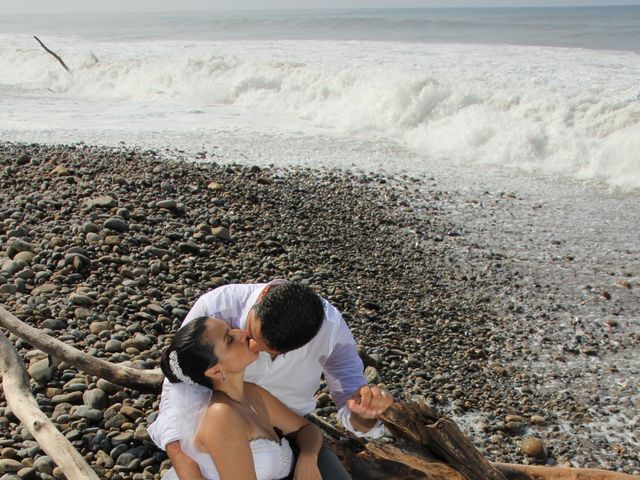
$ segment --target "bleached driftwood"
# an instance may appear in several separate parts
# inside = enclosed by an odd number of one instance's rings
[[[41,45],[43,49],[54,57],[68,73],[72,73],[70,69],[65,63],[61,57],[51,50],[36,36],[32,37]]]
[[[159,393],[164,377],[160,369],[148,370],[143,370],[114,364],[87,354],[45,334],[41,331],[26,324],[0,306],[0,326],[46,353],[75,367],[84,372],[122,386],[145,392],[152,392]]]
[[[439,417],[422,399],[410,402],[395,402],[381,418],[394,436],[395,443],[370,442],[365,444],[362,440],[348,439],[338,430],[317,417],[313,419],[325,432],[334,450],[340,457],[354,479],[381,480],[635,480],[640,477],[600,470],[492,463],[485,459],[451,420]],[[90,374],[130,388],[154,392],[161,391],[162,373],[158,370],[145,370],[113,365],[105,361],[85,354],[27,325],[0,306],[0,325],[30,344]],[[22,366],[22,395],[7,394],[7,400],[14,411],[21,410],[16,405],[28,390],[28,383]],[[14,364],[19,358],[9,341],[3,336],[2,353],[11,346]],[[9,368],[2,362],[3,382],[8,382],[3,377],[13,378]],[[39,443],[47,450],[42,442],[55,443],[54,437],[47,436]],[[28,422],[35,416],[18,416],[24,422]],[[37,405],[34,400],[29,408],[37,410]],[[70,477],[75,478],[95,478],[91,477]]]
[[[82,456],[56,428],[41,410],[31,392],[28,377],[23,363],[14,347],[4,334],[0,332],[0,371],[2,375],[2,384],[5,397],[13,412],[28,429],[41,447],[69,479],[77,479],[98,480],[99,478],[86,462]]]

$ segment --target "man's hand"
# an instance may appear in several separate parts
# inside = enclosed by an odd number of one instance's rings
[[[386,410],[394,401],[392,395],[376,385],[362,385],[345,404],[352,411],[351,422],[355,429],[365,432],[371,429],[375,424],[374,420]]]
[[[197,463],[186,454],[181,448],[179,441],[175,441],[166,445],[166,452],[169,457],[180,480],[197,480],[204,479]]]

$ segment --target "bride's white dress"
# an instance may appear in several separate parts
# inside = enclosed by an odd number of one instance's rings
[[[257,480],[277,480],[287,477],[291,471],[294,460],[293,452],[287,440],[283,438],[279,443],[273,440],[265,438],[258,438],[250,441],[250,448],[252,452],[255,471]],[[208,480],[219,480],[220,477],[213,461],[209,454],[196,450],[194,443],[195,435],[205,411],[209,404],[210,395],[202,395],[189,403],[195,413],[190,415],[182,424],[182,436],[181,447],[185,453],[197,462],[204,477]],[[179,480],[173,468],[164,476],[162,480]]]

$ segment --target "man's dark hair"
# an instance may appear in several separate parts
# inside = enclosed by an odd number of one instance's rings
[[[318,332],[324,319],[324,308],[321,298],[310,288],[301,284],[290,282],[271,286],[261,301],[254,306],[256,316],[261,326],[261,335],[269,347],[281,353],[285,353],[297,349],[309,342]]]
[[[161,369],[168,380],[172,383],[178,383],[182,380],[177,378],[170,365],[170,353],[176,350],[179,366],[184,374],[196,383],[209,388],[213,386],[211,379],[204,374],[207,370],[218,363],[218,359],[214,351],[214,347],[203,335],[206,329],[206,323],[209,317],[203,316],[191,321],[179,329],[174,336],[168,348],[163,352],[160,363]]]

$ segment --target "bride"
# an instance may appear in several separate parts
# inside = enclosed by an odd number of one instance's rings
[[[185,406],[185,414],[181,427],[186,439],[182,446],[183,451],[196,461],[203,475],[200,479],[213,480],[241,479],[256,480],[272,480],[288,477],[292,470],[294,480],[320,480],[321,476],[317,464],[318,453],[323,442],[319,429],[292,411],[267,391],[259,386],[244,382],[244,368],[254,361],[258,354],[249,350],[247,333],[242,329],[231,329],[224,321],[210,317],[199,317],[177,331],[170,345],[162,354],[161,367],[169,382],[197,384],[206,388]],[[294,457],[287,438],[294,439],[299,453],[293,469]],[[172,480],[178,478],[178,474],[172,469],[162,478]]]

